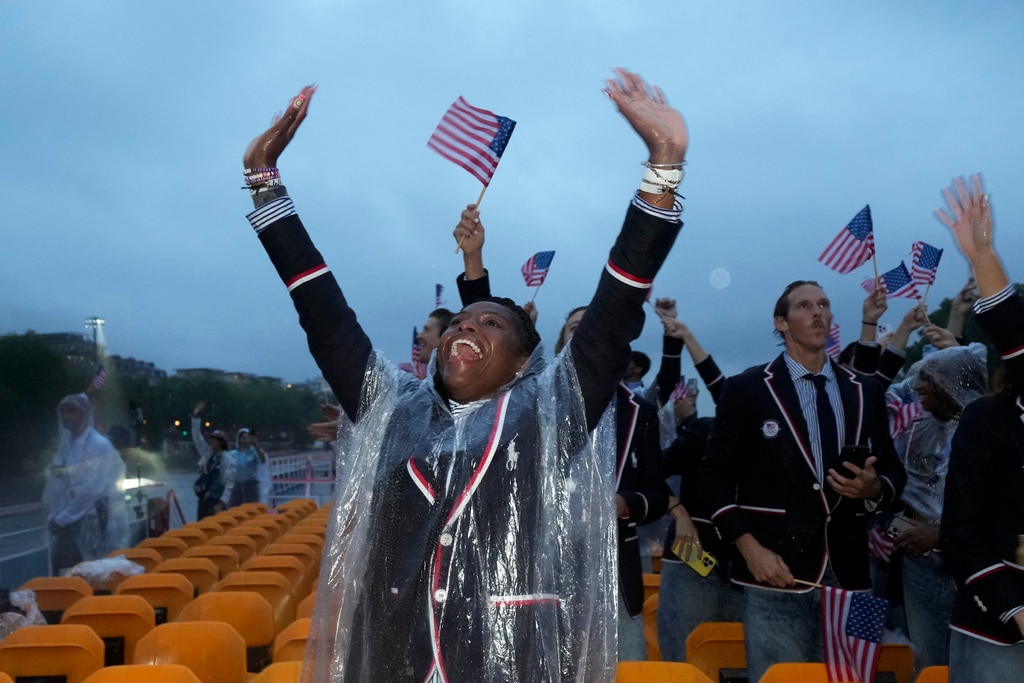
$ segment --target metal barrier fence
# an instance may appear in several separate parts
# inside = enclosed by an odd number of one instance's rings
[[[296,455],[272,457],[270,461],[272,484],[270,499],[271,507],[296,498],[309,498],[321,504],[332,498],[334,490],[334,455],[330,452],[315,452]]]
[[[48,575],[50,571],[50,559],[49,536],[47,525],[47,507],[40,502],[0,508],[0,586],[11,589],[16,588],[31,578]]]

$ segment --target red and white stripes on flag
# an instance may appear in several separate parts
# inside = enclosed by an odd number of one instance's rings
[[[888,608],[888,601],[871,595],[823,585],[821,600],[821,612],[825,663],[829,682],[860,681],[864,683],[873,683],[881,650],[881,641]]]
[[[874,254],[873,225],[869,206],[867,204],[840,232],[817,259],[830,268],[842,274],[849,273],[870,259]]]
[[[825,349],[828,356],[833,360],[838,362],[842,349],[840,341],[840,329],[838,323],[833,323],[832,327],[831,327]]]
[[[471,105],[461,95],[444,115],[426,145],[448,160],[460,166],[479,180],[484,186],[488,186],[516,124],[513,120]]]
[[[90,381],[89,388],[96,390],[100,389],[105,384],[106,378],[106,371],[103,366],[99,366]]]

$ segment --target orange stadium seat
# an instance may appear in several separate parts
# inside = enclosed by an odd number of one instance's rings
[[[274,663],[269,666],[260,673],[251,679],[250,683],[298,683],[302,667],[302,661],[283,661],[285,662]]]
[[[89,627],[78,624],[65,625],[47,625],[23,627],[14,631],[0,642],[0,669],[16,681],[26,681],[59,679],[67,683],[82,683],[88,675],[103,667],[104,657],[104,643]]]
[[[141,597],[134,595],[105,595],[82,598],[64,612],[61,624],[77,624],[89,627],[100,637],[104,644],[104,666],[120,665],[133,661],[136,643],[147,633],[155,627],[155,609]]]
[[[111,666],[98,670],[85,679],[84,683],[202,683],[190,669],[184,666],[172,664],[158,665],[131,665]]]
[[[184,541],[189,548],[201,545],[209,539],[209,534],[199,529],[186,527],[181,527],[183,528],[170,530],[161,535],[161,538],[175,538]]]
[[[251,537],[243,535],[238,535],[231,531],[208,540],[205,546],[228,546],[235,550],[238,555],[239,562],[243,563],[256,554],[256,543]]]
[[[616,679],[616,683],[714,683],[701,670],[688,663],[672,662],[624,661],[618,663]]]
[[[918,676],[915,683],[949,683],[949,670],[948,666],[931,666],[923,669]]]
[[[258,593],[264,597],[274,610],[274,633],[279,633],[289,623],[294,620],[294,602],[292,598],[292,587],[280,573],[269,571],[249,571],[239,570],[230,574],[216,584],[213,590],[220,592],[243,591],[252,591]]]
[[[141,639],[137,646],[134,664],[145,665],[179,664],[187,667],[204,683],[247,683],[245,643],[240,635],[227,623],[207,621],[203,622],[182,622],[168,623],[158,626]]]
[[[162,574],[145,574],[129,577],[115,588],[115,595],[138,595],[154,607],[157,625],[177,620],[183,607],[194,598],[195,588],[185,577],[178,574],[164,573]]]
[[[240,569],[244,571],[272,571],[280,573],[292,587],[293,602],[297,604],[311,591],[311,580],[302,561],[294,557],[286,555],[257,555],[245,563]]]
[[[273,662],[290,661],[302,661],[304,656],[306,644],[309,635],[311,623],[311,618],[301,618],[294,621],[285,628],[275,639],[273,649]]]
[[[95,594],[92,588],[82,577],[37,577],[26,582],[20,586],[18,590],[31,590],[35,593],[37,605],[49,624],[58,624],[65,610],[80,599]]]
[[[161,536],[160,537],[146,538],[139,542],[135,547],[138,548],[150,548],[159,552],[163,559],[169,559],[178,557],[189,547],[187,543],[180,539]]]
[[[316,590],[310,592],[307,596],[300,601],[296,608],[296,619],[311,617],[316,599]]]
[[[739,622],[704,622],[697,626],[688,637],[686,643],[687,661],[701,669],[712,680],[720,680],[720,669],[746,669],[746,664],[743,625]]]
[[[271,650],[275,636],[273,608],[260,594],[253,592],[237,591],[235,592],[213,592],[199,596],[182,610],[180,621],[217,621],[229,623],[242,638],[246,645],[247,667],[248,672],[259,672],[271,662]]]
[[[220,571],[216,564],[209,559],[201,557],[180,557],[166,560],[156,567],[152,573],[156,574],[165,573],[174,573],[182,575],[193,585],[196,595],[200,595],[210,590],[220,578]]]
[[[645,600],[642,607],[642,615],[647,656],[648,661],[661,661],[660,645],[658,640],[657,621],[657,616],[659,601],[659,597],[658,593],[654,593]]]
[[[230,533],[231,535],[251,537],[255,545],[255,549],[257,553],[272,542],[272,531],[258,525],[254,525],[250,522],[246,522],[233,529]]]
[[[198,547],[188,549],[181,557],[184,558],[200,558],[207,559],[214,563],[218,569],[219,578],[222,578],[229,573],[238,569],[240,564],[237,550],[231,546],[225,545],[214,545],[206,544]]]
[[[825,664],[817,663],[778,663],[769,667],[758,683],[830,683]]]

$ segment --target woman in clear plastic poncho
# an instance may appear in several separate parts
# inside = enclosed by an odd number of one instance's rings
[[[70,567],[80,561],[104,558],[111,550],[126,546],[128,541],[128,514],[120,486],[125,474],[125,466],[121,457],[109,440],[94,429],[92,407],[86,394],[72,394],[61,400],[57,412],[60,444],[51,464],[47,467],[43,499],[49,510],[49,526],[53,537],[52,552],[53,568],[58,570]]]
[[[248,217],[291,295],[314,357],[354,427],[338,458],[338,482],[303,675],[304,681],[612,681],[615,674],[615,586],[611,464],[598,461],[590,436],[625,369],[630,341],[642,331],[644,295],[681,226],[673,187],[637,193],[627,211],[626,220],[572,347],[547,368],[530,319],[509,299],[471,303],[456,316],[444,334],[428,379],[418,380],[375,353],[331,273],[305,231],[283,186],[250,180],[257,209]],[[606,92],[647,145],[651,163],[678,181],[688,139],[682,117],[635,75],[620,70],[621,81],[609,82]],[[279,120],[249,146],[244,163],[253,178],[271,168],[305,116],[315,88],[304,88]]]
[[[948,665],[949,623],[956,591],[955,581],[944,560],[939,543],[944,493],[952,439],[964,408],[987,392],[986,350],[983,344],[938,349],[913,366],[905,383],[917,393],[926,412],[912,422],[909,428],[896,437],[895,444],[908,475],[902,499],[906,506],[905,515],[916,525],[899,538],[898,545],[905,550],[902,567],[904,601],[909,637],[919,651],[922,666]]]

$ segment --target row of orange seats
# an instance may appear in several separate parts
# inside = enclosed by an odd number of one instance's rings
[[[297,677],[315,598],[313,594],[329,511],[308,500],[286,503],[270,514],[259,504],[244,505],[140,543],[134,548],[114,552],[142,565],[147,573],[115,579],[95,589],[79,577],[33,579],[21,587],[35,590],[38,603],[53,626],[22,628],[0,643],[0,673],[16,667],[20,676],[63,675],[69,683],[85,680],[85,675],[116,676],[133,665],[181,665],[204,681],[246,681],[261,672],[290,681]],[[79,661],[77,672],[47,673],[47,667],[66,669]],[[152,670],[143,677],[123,680],[165,680]],[[98,655],[89,637],[101,639]]]

